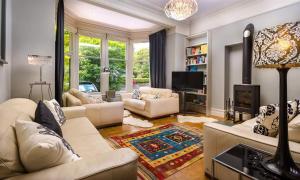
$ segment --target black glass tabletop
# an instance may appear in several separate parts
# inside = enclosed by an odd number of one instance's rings
[[[261,164],[262,160],[267,157],[271,157],[271,154],[253,148],[245,145],[239,144],[215,157],[214,160],[215,161],[221,164],[242,174],[250,178],[255,179],[279,179],[281,178],[264,169]]]

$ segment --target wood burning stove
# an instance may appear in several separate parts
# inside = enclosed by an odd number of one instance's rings
[[[258,85],[251,85],[244,84],[240,85],[234,85],[234,111],[237,111],[241,113],[243,112],[251,114],[252,119],[256,114],[258,114],[260,105],[260,86]]]
[[[234,85],[233,104],[234,114],[234,116],[236,111],[238,111],[240,115],[239,119],[242,120],[242,114],[243,112],[251,114],[252,119],[255,115],[259,113],[260,101],[260,86],[258,85],[252,85],[251,82],[251,74],[252,68],[251,64],[252,60],[253,38],[254,28],[253,24],[248,24],[245,29],[244,31],[243,42],[243,64],[242,83],[244,84],[238,85]]]

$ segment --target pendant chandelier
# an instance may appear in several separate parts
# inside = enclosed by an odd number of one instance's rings
[[[165,9],[165,13],[167,16],[167,17],[180,21],[185,19],[191,16],[197,12],[198,10],[198,5],[196,1],[197,0],[171,0],[166,4]]]

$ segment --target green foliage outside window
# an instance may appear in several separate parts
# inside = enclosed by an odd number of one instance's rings
[[[142,48],[134,52],[133,70],[133,74],[134,88],[138,88],[140,86],[148,86],[150,82],[150,73],[149,54],[149,48]],[[138,87],[135,87],[136,86]]]
[[[126,44],[125,42],[115,41],[110,41],[112,40],[108,41],[109,53],[109,66],[110,70],[109,85],[110,90],[120,91],[121,90],[125,90],[126,84],[126,62],[125,58],[126,52]]]
[[[64,33],[64,92],[68,91],[70,88],[70,65],[71,61],[70,52],[70,45],[71,33],[65,30]]]
[[[100,87],[101,59],[101,39],[85,36],[79,36],[79,82],[85,81],[92,82],[100,91]],[[125,90],[126,82],[126,42],[108,40],[108,44],[110,76],[109,81],[109,86],[111,90],[117,90],[115,91]],[[133,73],[134,83],[144,85],[149,84],[149,48],[143,48],[134,52]],[[65,64],[64,91],[68,91],[70,88],[70,62],[71,64],[70,46],[72,34],[65,30],[65,38],[64,42],[65,54]]]
[[[97,38],[90,37],[84,36],[80,36],[79,39],[79,78],[80,82],[87,81],[87,82],[91,82],[96,86],[99,91],[100,89],[100,71],[101,71],[100,67],[101,39]]]

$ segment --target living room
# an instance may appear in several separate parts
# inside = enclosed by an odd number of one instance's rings
[[[294,0],[81,0],[1,0],[0,67],[0,156],[0,179],[273,179],[300,179],[300,106],[299,102],[300,50],[300,0]]]

